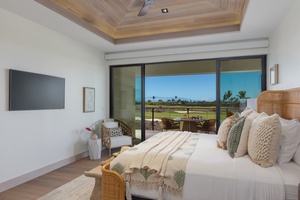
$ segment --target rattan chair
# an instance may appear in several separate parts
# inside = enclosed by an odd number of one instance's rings
[[[216,130],[216,119],[208,119],[210,120],[205,120],[201,121],[196,124],[196,128],[197,132],[207,132],[205,133],[214,132],[215,134]]]
[[[125,200],[125,186],[124,181],[118,173],[114,171],[110,170],[110,163],[111,162],[107,163],[102,167],[102,200]]]
[[[161,118],[162,124],[162,129],[167,131],[168,130],[180,130],[180,121],[178,121],[170,119],[165,118]]]
[[[130,127],[120,120],[114,119],[115,122],[118,122],[118,128],[119,126],[122,130],[123,135],[121,136],[117,136],[111,137],[111,134],[108,128],[106,128],[102,123],[102,145],[108,149],[109,151],[109,158],[111,155],[111,149],[116,148],[118,148],[124,146],[132,146],[132,131]]]

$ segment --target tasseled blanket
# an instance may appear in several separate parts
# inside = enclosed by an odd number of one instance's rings
[[[175,195],[181,195],[182,189],[184,184],[186,164],[190,156],[193,152],[198,141],[199,135],[200,134],[188,132],[173,131],[169,132],[164,132],[156,134],[147,140],[127,150],[114,159],[111,164],[111,169],[121,174],[125,181],[127,181],[126,188],[128,194],[130,185],[133,185],[140,188],[147,188],[161,190],[159,191],[166,190]],[[161,199],[161,196],[157,198]]]

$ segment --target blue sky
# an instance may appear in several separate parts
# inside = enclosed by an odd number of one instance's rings
[[[146,77],[146,95],[145,93],[146,99],[155,96],[155,100],[158,100],[164,98],[163,100],[175,98],[176,95],[178,100],[179,99],[187,98],[192,100],[201,101],[203,100],[208,101],[214,101],[216,97],[215,91],[216,91],[216,74],[202,74],[200,75],[188,75],[172,76],[168,76]],[[255,98],[260,93],[261,87],[261,72],[249,72],[245,73],[221,73],[221,99],[226,91],[231,90],[234,98],[238,93],[238,91],[244,90],[247,91],[246,96],[248,97]],[[139,84],[140,80],[137,80],[137,84]]]
[[[188,98],[194,100],[211,100],[215,99],[215,93],[216,83],[214,74],[208,74],[206,75],[192,75],[170,76],[148,77],[146,79],[146,97],[150,97],[154,96],[158,98],[161,97],[170,97],[175,98],[176,95],[178,98]]]

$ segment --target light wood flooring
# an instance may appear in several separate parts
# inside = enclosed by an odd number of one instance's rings
[[[35,200],[40,197],[44,195],[66,183],[81,175],[86,171],[90,170],[98,166],[102,160],[108,159],[108,150],[102,150],[101,160],[90,160],[89,157],[83,158],[75,162],[65,166],[32,180],[1,193],[0,194],[0,200]]]

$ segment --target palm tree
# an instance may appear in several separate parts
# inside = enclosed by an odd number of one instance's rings
[[[246,91],[242,91],[244,90],[240,91],[239,90],[238,95],[235,95],[240,99],[246,99],[250,97],[246,97]]]
[[[223,98],[223,102],[226,102],[229,98],[230,100],[231,95],[232,97],[232,92],[233,91],[229,90],[228,91],[224,93]]]

